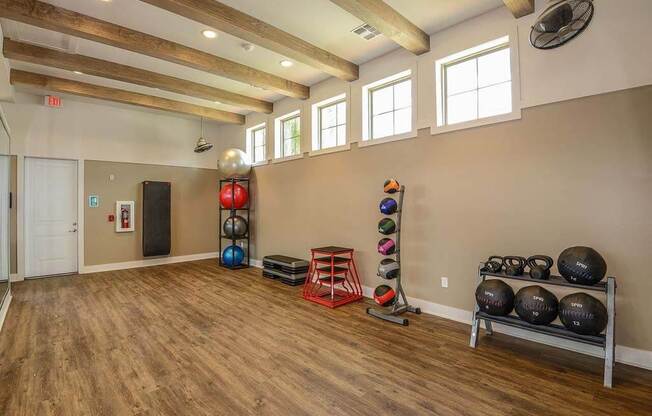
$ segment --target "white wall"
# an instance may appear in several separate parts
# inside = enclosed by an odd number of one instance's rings
[[[268,121],[268,156],[273,155],[273,119],[296,109],[302,109],[302,152],[308,152],[311,146],[310,111],[312,104],[345,92],[350,94],[349,119],[350,142],[358,142],[362,136],[361,108],[362,104],[361,90],[364,85],[412,67],[418,72],[417,128],[431,127],[436,115],[434,89],[435,81],[434,63],[438,59],[508,34],[517,34],[520,70],[521,104],[523,108],[652,84],[652,55],[649,44],[652,34],[652,27],[648,24],[652,16],[652,0],[594,0],[596,11],[592,22],[585,32],[561,48],[545,51],[535,49],[529,45],[530,26],[547,5],[548,1],[538,0],[536,13],[516,20],[506,8],[499,8],[432,35],[430,52],[418,57],[400,48],[388,54],[360,66],[360,79],[351,83],[332,78],[311,87],[311,98],[304,101],[288,98],[276,102],[274,114],[250,114],[244,127],[229,128],[228,133],[236,136],[226,139],[244,149],[245,128]]]
[[[14,103],[2,103],[12,132],[11,153],[25,156],[131,162],[189,167],[216,168],[218,155],[215,151],[199,154],[192,152],[200,133],[200,118],[186,117],[160,111],[144,109],[121,104],[114,104],[91,99],[63,96],[63,108],[56,109],[43,106],[43,96],[17,92]],[[219,125],[205,121],[205,135],[208,140],[216,143]]]

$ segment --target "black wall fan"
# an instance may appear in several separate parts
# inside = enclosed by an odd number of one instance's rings
[[[536,49],[552,49],[560,46],[566,43],[584,31],[591,21],[594,13],[594,9],[593,0],[554,0],[554,3],[547,8],[539,17],[532,28],[530,35],[530,42]]]

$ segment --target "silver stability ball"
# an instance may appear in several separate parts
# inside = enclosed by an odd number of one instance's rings
[[[232,148],[224,151],[221,156],[218,162],[218,169],[226,178],[241,177],[246,177],[249,175],[251,168],[251,162],[249,157],[246,153],[239,149]]]
[[[226,237],[231,238],[240,238],[245,236],[248,228],[247,221],[241,216],[235,215],[237,216],[232,216],[226,219],[223,225],[223,230]]]

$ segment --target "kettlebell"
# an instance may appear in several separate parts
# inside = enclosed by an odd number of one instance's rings
[[[494,255],[489,257],[487,261],[484,264],[483,271],[485,271],[491,273],[498,273],[502,270],[503,264],[503,258],[500,256]]]
[[[526,258],[519,256],[506,256],[503,258],[504,262],[505,274],[511,276],[519,276],[523,275],[526,262]]]
[[[548,280],[550,276],[550,270],[554,263],[553,259],[551,257],[544,255],[535,255],[528,258],[526,262],[530,269],[529,273],[531,278],[535,279],[544,280]],[[536,263],[539,261],[545,263],[543,264]]]

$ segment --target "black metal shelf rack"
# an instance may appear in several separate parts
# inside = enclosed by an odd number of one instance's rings
[[[219,180],[219,190],[221,191],[225,185],[230,184],[232,187],[232,201],[235,201],[235,185],[238,184],[246,188],[248,195],[248,200],[246,206],[241,208],[223,208],[218,201],[219,207],[219,266],[232,270],[242,269],[250,267],[250,237],[251,233],[250,214],[250,209],[252,196],[249,178],[228,178]],[[233,245],[246,239],[246,250],[244,250],[244,260],[240,265],[234,266],[225,265],[222,260],[223,247],[223,241],[228,241]],[[223,234],[222,228],[225,220],[230,217],[237,215],[239,211],[246,212],[247,232],[245,236],[241,237],[229,237]],[[229,213],[224,216],[224,212]]]
[[[563,326],[555,324],[543,325],[533,325],[513,315],[503,316],[495,316],[482,312],[476,304],[473,314],[470,344],[472,348],[476,348],[480,327],[480,322],[484,320],[487,334],[492,335],[493,331],[492,322],[571,341],[598,347],[603,350],[604,368],[604,386],[611,388],[612,384],[615,347],[615,304],[616,286],[615,277],[607,277],[607,279],[593,286],[587,286],[570,283],[560,276],[552,276],[547,280],[535,280],[527,276],[513,276],[502,273],[494,273],[483,271],[483,262],[478,268],[477,280],[480,285],[487,277],[530,282],[542,285],[550,285],[577,289],[581,291],[595,291],[604,293],[606,298],[608,316],[607,327],[604,334],[595,335],[581,335],[568,330]]]

